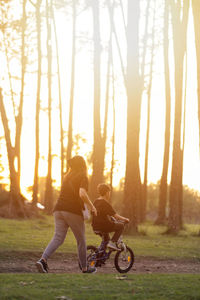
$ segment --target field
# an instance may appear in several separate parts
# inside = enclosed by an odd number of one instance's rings
[[[99,268],[96,274],[92,275],[81,274],[77,263],[76,246],[76,242],[71,232],[69,232],[65,242],[49,260],[50,274],[37,274],[35,267],[35,262],[40,256],[45,247],[52,237],[54,229],[52,217],[44,217],[36,220],[14,220],[0,219],[0,299],[96,299],[200,299],[200,238],[198,235],[200,229],[200,225],[188,225],[183,229],[178,236],[174,236],[162,234],[166,229],[165,227],[152,226],[151,224],[141,225],[139,229],[141,234],[134,236],[125,236],[124,239],[130,247],[134,250],[135,256],[135,263],[131,271],[124,277],[115,270],[112,257],[103,268]],[[99,245],[101,239],[92,233],[90,224],[86,224],[86,228],[87,244]]]

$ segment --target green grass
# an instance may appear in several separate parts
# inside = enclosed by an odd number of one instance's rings
[[[141,299],[146,300],[150,299],[167,300],[200,300],[200,274],[128,274],[126,278],[118,274],[98,274],[93,275],[81,274],[18,274],[0,274],[0,300],[6,300],[25,299],[29,300],[36,299],[49,299],[72,300],[79,299],[83,300],[114,299]],[[178,236],[164,235],[166,228],[161,226],[153,226],[150,224],[142,224],[139,229],[142,234],[133,236],[125,236],[124,239],[134,251],[136,256],[149,256],[161,258],[168,258],[193,259],[200,260],[200,238],[198,234],[200,227],[199,225],[186,225]],[[0,259],[4,260],[7,255],[25,255],[32,252],[38,255],[42,252],[52,237],[54,232],[53,217],[45,217],[40,219],[26,220],[16,220],[0,219]],[[76,241],[70,230],[64,244],[57,251],[57,255],[59,252],[66,253],[76,253]],[[100,244],[100,238],[93,233],[90,224],[86,224],[86,230],[87,244]]]
[[[141,299],[146,300],[150,299],[169,300],[169,299],[176,300],[200,300],[200,275],[174,275],[176,274],[166,275],[162,274],[129,275],[124,280],[120,280],[120,275],[102,274],[88,275],[84,274],[67,274],[63,275],[59,274],[27,274],[29,275],[21,274],[0,274],[0,299],[5,300],[26,299],[30,300],[35,299],[64,299],[73,299],[71,300],[79,299],[84,300],[121,299],[125,300],[132,299]]]
[[[200,229],[200,225],[189,225],[185,226],[185,230],[181,232],[179,236],[165,235],[161,234],[167,229],[161,226],[153,226],[148,224],[146,225],[141,225],[140,230],[143,234],[139,235],[125,236],[124,239],[134,251],[136,256],[149,256],[163,258],[171,258],[200,259],[200,237],[197,235]],[[0,218],[0,252],[11,251],[25,252],[28,251],[41,253],[53,236],[54,230],[54,224],[53,217],[45,217],[40,219],[24,220],[12,220]],[[76,253],[76,242],[74,236],[69,229],[65,243],[56,251],[61,252]],[[90,224],[86,224],[86,230],[87,244],[93,244],[98,245],[100,242],[100,238],[93,233]]]

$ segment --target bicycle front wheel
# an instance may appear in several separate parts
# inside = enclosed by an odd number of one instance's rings
[[[127,246],[126,247],[126,248],[121,251],[117,252],[114,259],[114,262],[116,270],[120,273],[126,273],[132,268],[134,261],[134,254],[132,250],[132,249]]]

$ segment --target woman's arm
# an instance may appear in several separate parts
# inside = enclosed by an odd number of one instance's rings
[[[86,205],[90,208],[91,212],[95,214],[96,215],[97,215],[97,211],[95,207],[90,200],[88,195],[85,189],[84,188],[80,188],[79,191],[79,195],[81,199],[82,199],[85,204],[86,202]]]

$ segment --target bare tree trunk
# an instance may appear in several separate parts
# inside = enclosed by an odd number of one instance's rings
[[[92,157],[93,171],[91,181],[91,195],[93,199],[96,195],[96,190],[99,183],[103,181],[104,165],[104,159],[102,149],[103,151],[103,138],[101,134],[100,110],[100,70],[101,52],[100,35],[99,12],[99,1],[97,0],[92,1],[93,17],[93,26],[94,48],[94,110],[93,108],[94,114],[94,135],[93,152]]]
[[[110,80],[110,67],[111,61],[110,63],[111,57],[111,52],[110,54],[111,48],[111,35],[110,37],[108,54],[107,71],[107,78],[106,87],[105,104],[104,122],[103,139],[103,156],[105,161],[106,148],[107,132],[108,114],[109,98]]]
[[[8,50],[8,46],[6,41],[5,32],[4,26],[2,26],[2,29],[1,29],[3,37],[3,42],[4,48],[6,59],[7,70],[8,74],[10,89],[11,98],[13,109],[13,113],[15,120],[16,123],[16,106],[14,100],[14,95],[12,83],[12,78],[10,68],[9,61]],[[3,24],[5,23],[4,18],[3,4],[1,7],[2,18],[2,22]]]
[[[0,87],[0,111],[4,130],[7,149],[8,161],[9,165],[10,177],[10,199],[9,212],[8,212],[10,217],[13,217],[17,215],[24,216],[26,216],[26,213],[23,204],[21,200],[22,200],[20,193],[20,188],[18,176],[19,176],[17,170],[16,172],[14,163],[15,157],[15,148],[13,148],[11,141],[11,135],[6,114],[2,93],[2,89]]]
[[[42,61],[41,44],[41,15],[40,11],[41,3],[42,0],[37,0],[36,9],[35,14],[36,12],[36,16],[37,36],[37,50],[38,64],[37,83],[37,87],[36,108],[36,115],[35,134],[36,138],[35,145],[35,168],[34,175],[33,194],[32,203],[34,207],[37,205],[38,199],[38,178],[39,158],[39,147],[40,149],[39,140],[39,126],[40,104],[40,100],[41,80],[41,65]]]
[[[46,0],[46,15],[47,35],[47,48],[48,68],[48,111],[49,127],[49,131],[48,152],[48,171],[46,180],[45,201],[45,209],[48,214],[50,214],[52,210],[53,202],[52,178],[52,158],[51,139],[51,109],[52,111],[51,104],[52,100],[51,89],[52,79],[51,81],[52,71],[52,54],[51,39],[52,41],[51,34],[51,17],[50,19],[51,11],[51,5],[48,0]]]
[[[183,76],[183,66],[184,56],[186,49],[187,24],[188,22],[189,0],[185,0],[183,3],[183,8],[181,8],[181,2],[170,1],[171,6],[172,18],[173,36],[174,48],[175,70],[175,110],[174,133],[173,149],[172,166],[171,180],[170,187],[170,197],[169,201],[170,206],[169,217],[169,228],[168,232],[175,233],[179,231],[182,225],[180,222],[180,206],[182,202],[182,171],[183,165],[182,167],[183,158],[182,160],[181,137],[182,109],[182,98],[183,94],[182,90]]]
[[[146,8],[145,26],[144,31],[143,44],[143,48],[141,64],[141,79],[142,89],[144,88],[145,76],[145,67],[147,48],[147,44],[149,36],[148,30],[149,26],[149,22],[150,16],[149,18],[150,11],[150,7],[151,1],[147,1]],[[140,214],[139,216],[139,220],[140,222],[144,221],[145,215],[147,192],[147,168],[148,158],[146,154],[145,158],[145,165],[144,178],[144,182],[141,187],[141,197],[139,205]],[[148,148],[148,142],[149,136],[148,129],[148,125],[147,123],[147,128],[146,145],[146,152],[147,154]],[[148,95],[148,112],[150,109],[150,99]],[[147,122],[148,124],[150,122],[149,117]]]
[[[59,56],[58,43],[56,25],[54,13],[53,4],[52,7],[52,14],[54,30],[56,47],[56,51],[57,69],[58,80],[59,98],[59,104],[60,122],[60,136],[61,142],[60,140],[61,150],[60,148],[61,156],[61,184],[63,180],[64,170],[64,143],[63,145],[64,135],[63,125],[62,116],[62,107],[61,90],[61,86],[60,71]]]
[[[151,99],[151,94],[152,84],[153,70],[154,58],[155,38],[155,20],[156,6],[156,2],[154,2],[154,12],[153,17],[152,36],[152,47],[151,54],[150,69],[149,76],[150,76],[147,94],[148,99],[147,112],[147,129],[146,138],[145,157],[144,177],[144,181],[142,187],[142,193],[141,204],[140,209],[141,207],[140,216],[140,221],[143,222],[145,221],[146,217],[147,196],[147,186],[148,172],[148,168],[149,148],[149,144],[150,124],[150,119]]]
[[[197,65],[196,63],[197,69],[197,81],[198,87],[197,91],[198,99],[198,112],[199,130],[199,152],[200,150],[200,28],[199,24],[200,16],[200,10],[199,1],[197,0],[192,0],[193,17],[194,23],[195,41],[196,53]]]
[[[148,33],[149,23],[150,5],[151,1],[149,1],[151,0],[147,1],[146,11],[145,24],[144,34],[143,41],[143,50],[142,54],[141,71],[141,79],[143,82],[143,86],[144,84],[144,79],[145,65],[147,49],[148,35],[149,37]]]
[[[128,13],[127,36],[127,145],[126,168],[125,180],[124,197],[124,214],[130,218],[130,229],[133,231],[137,231],[137,227],[139,219],[139,202],[141,198],[141,182],[139,164],[139,142],[140,124],[141,102],[141,79],[139,73],[139,23],[140,13],[139,2],[130,0],[128,2]]]
[[[16,128],[15,137],[15,144],[13,148],[10,136],[11,136],[3,100],[2,91],[0,96],[1,100],[0,108],[6,141],[9,165],[10,177],[10,200],[9,215],[14,217],[16,215],[25,217],[26,213],[20,192],[20,183],[21,161],[21,153],[20,149],[21,135],[23,116],[24,89],[24,81],[26,68],[25,45],[26,16],[26,0],[22,4],[22,11],[21,34],[21,85],[20,98],[18,110],[18,116],[15,115],[16,111],[13,95],[11,81],[11,74],[9,74],[11,91],[12,102],[15,121]],[[8,53],[6,52],[7,60],[8,72],[9,70]],[[17,171],[15,168],[15,158],[17,163]]]
[[[106,87],[105,106],[104,122],[103,139],[103,151],[102,156],[103,154],[104,166],[105,164],[106,149],[107,131],[108,115],[109,99],[110,81],[110,72],[112,61],[112,39],[113,27],[111,23],[110,31],[110,35],[108,48],[108,52],[107,71],[107,76]],[[110,12],[113,16],[114,9],[113,5],[110,5],[110,1],[108,1],[108,4]],[[112,190],[112,186],[111,184],[111,188]]]
[[[68,136],[67,155],[67,159],[69,159],[71,157],[73,144],[73,136],[72,132],[73,128],[72,129],[73,119],[73,113],[74,95],[75,77],[75,64],[76,46],[76,35],[75,37],[76,31],[76,5],[75,1],[72,2],[73,12],[73,29],[72,36],[72,57],[71,76],[71,81],[70,100],[69,115],[68,132]]]
[[[180,179],[180,183],[181,189],[180,187],[179,205],[179,222],[181,225],[182,227],[183,221],[183,186],[182,182],[183,178],[183,161],[185,145],[185,136],[186,118],[186,101],[187,83],[187,51],[186,49],[185,62],[185,89],[184,94],[183,117],[183,127],[182,140],[182,144],[181,157],[180,155],[181,160],[181,164]]]
[[[125,69],[122,57],[121,49],[120,48],[120,43],[117,34],[114,22],[114,13],[113,15],[114,9],[114,2],[113,5],[110,5],[110,1],[108,0],[107,1],[108,5],[108,9],[110,21],[110,25],[115,39],[118,52],[120,61],[121,68],[124,81],[125,88],[127,88],[127,81],[126,76]],[[121,6],[121,10],[123,11],[123,9]],[[125,29],[126,31],[126,26]]]
[[[113,55],[111,59],[112,71],[112,95],[113,113],[113,126],[112,143],[112,156],[111,163],[110,178],[111,194],[111,198],[112,200],[113,184],[113,176],[115,161],[115,128],[116,121],[115,118],[115,95],[114,72],[113,59]],[[112,50],[111,48],[111,52],[112,54]]]
[[[165,144],[164,149],[163,166],[161,179],[160,186],[159,195],[158,216],[156,221],[155,224],[164,224],[166,219],[166,214],[167,194],[167,190],[168,186],[167,181],[168,171],[169,159],[170,137],[171,110],[171,97],[170,93],[171,89],[170,86],[169,63],[169,39],[168,35],[169,23],[169,5],[167,1],[165,2],[164,19],[164,31],[163,29],[164,37],[164,58],[165,80]]]
[[[23,112],[24,92],[24,82],[26,66],[25,47],[25,39],[26,19],[26,5],[27,1],[25,0],[23,2],[23,8],[22,25],[22,29],[21,58],[21,86],[20,97],[20,101],[17,118],[16,119],[16,128],[15,147],[15,152],[17,159],[17,168],[18,175],[19,185],[20,187],[20,183],[21,163],[21,153],[20,148],[21,134],[23,118]]]

